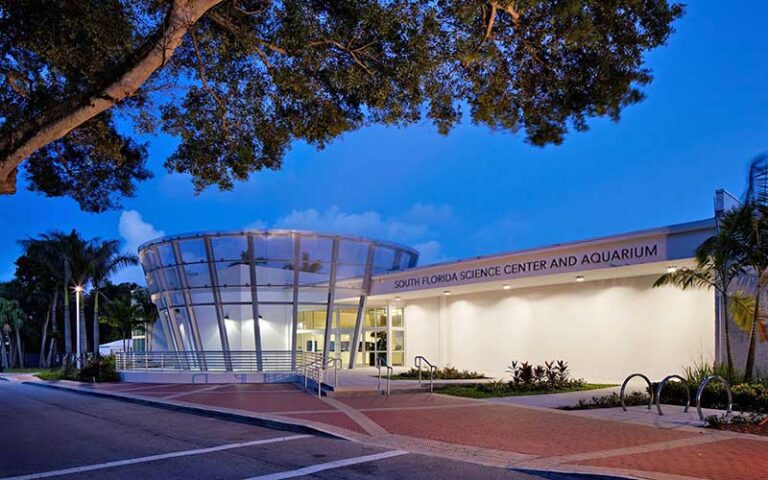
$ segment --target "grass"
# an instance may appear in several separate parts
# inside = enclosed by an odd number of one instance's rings
[[[473,398],[491,398],[515,396],[533,395],[563,393],[579,391],[586,391],[617,386],[612,384],[595,384],[587,383],[582,385],[552,389],[524,390],[500,390],[502,389],[494,390],[483,389],[480,385],[472,384],[442,386],[435,388],[435,392],[455,396]]]
[[[66,377],[61,370],[46,370],[48,371],[43,371],[34,375],[43,380],[49,381],[66,379]]]
[[[1,373],[34,373],[39,372],[44,369],[36,368],[23,368],[25,369],[17,368],[12,368],[8,369],[4,369]]]

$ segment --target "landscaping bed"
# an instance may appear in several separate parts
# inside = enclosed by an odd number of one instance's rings
[[[740,433],[744,433],[764,436],[768,436],[768,417],[761,414],[747,414],[743,415],[737,414],[738,415],[711,416],[706,419],[706,424],[707,428],[730,431]]]
[[[518,389],[496,386],[492,384],[472,384],[450,385],[435,387],[435,392],[448,395],[472,398],[491,398],[532,395],[551,394],[593,390],[611,387],[616,385],[604,384],[598,384],[584,383],[576,385],[548,388]]]

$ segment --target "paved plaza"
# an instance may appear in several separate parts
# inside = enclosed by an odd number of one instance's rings
[[[317,398],[290,384],[186,385],[160,384],[82,384],[58,382],[57,388],[75,389],[99,396],[108,395],[136,402],[159,402],[169,408],[197,409],[201,412],[236,415],[256,421],[270,422],[294,429],[307,428],[383,451],[400,451],[514,471],[544,471],[622,476],[627,478],[742,480],[765,478],[768,467],[768,438],[703,429],[693,410],[684,416],[680,407],[666,406],[667,414],[663,418],[643,407],[634,407],[627,413],[612,409],[596,411],[570,412],[509,402],[468,399],[425,393],[400,393],[389,396],[369,394]],[[33,391],[45,389],[29,386]]]

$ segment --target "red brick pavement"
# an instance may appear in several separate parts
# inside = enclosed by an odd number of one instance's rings
[[[768,480],[768,442],[743,439],[727,439],[717,442],[651,452],[589,460],[578,463],[584,465],[661,472],[718,480]]]
[[[700,433],[692,430],[664,428],[598,419],[555,411],[542,410],[427,394],[397,394],[390,397],[377,395],[341,398],[340,402],[358,411],[390,433],[420,439],[432,440],[464,446],[505,451],[547,457],[558,457],[573,454],[593,454],[598,457],[601,451],[650,446],[654,451],[611,456],[582,460],[571,465],[593,468],[609,468],[641,475],[645,472],[672,474],[714,480],[768,480],[768,442],[745,438],[724,437],[716,442],[679,447],[660,447],[659,442],[700,439]],[[372,430],[363,428],[353,419],[355,412],[346,413],[292,385],[279,384],[257,385],[153,385],[100,384],[96,386],[81,387],[154,398],[187,393],[172,400],[177,401],[261,413],[271,413],[339,428],[363,438]]]

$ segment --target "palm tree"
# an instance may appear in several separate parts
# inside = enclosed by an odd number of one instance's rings
[[[139,288],[133,291],[133,297],[136,303],[140,308],[146,334],[147,343],[146,344],[146,349],[151,351],[151,334],[153,326],[159,315],[157,308],[151,299],[151,298],[148,288]]]
[[[696,262],[694,268],[680,268],[662,275],[654,284],[654,288],[669,284],[684,289],[699,288],[713,289],[720,294],[723,302],[723,310],[725,317],[723,324],[725,340],[727,370],[730,378],[734,379],[734,364],[731,346],[729,314],[734,310],[731,306],[732,301],[745,305],[744,296],[728,291],[731,285],[744,271],[744,267],[741,261],[741,248],[737,241],[736,228],[735,224],[741,220],[738,211],[725,212],[719,221],[715,235],[708,238],[698,247],[695,253]],[[737,324],[744,325],[743,314],[739,314]],[[744,309],[737,309],[739,313]]]
[[[9,325],[15,333],[15,348],[12,349],[17,355],[19,367],[24,369],[22,346],[20,334],[20,330],[26,318],[26,314],[22,311],[17,300],[10,300],[0,297],[0,326]],[[8,366],[13,362],[12,353]]]
[[[119,252],[119,242],[115,240],[102,241],[97,238],[90,242],[88,257],[90,260],[90,276],[92,289],[93,307],[93,353],[98,356],[100,342],[99,333],[99,301],[100,289],[105,282],[115,273],[121,268],[128,266],[138,265],[138,256],[130,254],[124,254]]]
[[[123,350],[126,351],[126,341],[133,329],[142,325],[144,321],[142,317],[142,307],[138,304],[134,302],[132,296],[121,296],[107,303],[106,308],[106,314],[104,318],[105,323],[121,330],[123,338]]]
[[[761,315],[761,297],[766,285],[768,269],[768,155],[764,154],[755,158],[750,165],[747,190],[744,205],[740,209],[742,217],[738,224],[738,240],[742,247],[744,265],[750,269],[754,279],[755,287],[753,315],[750,328],[747,356],[745,364],[745,382],[751,381],[754,371],[757,337],[759,325],[763,325]]]

